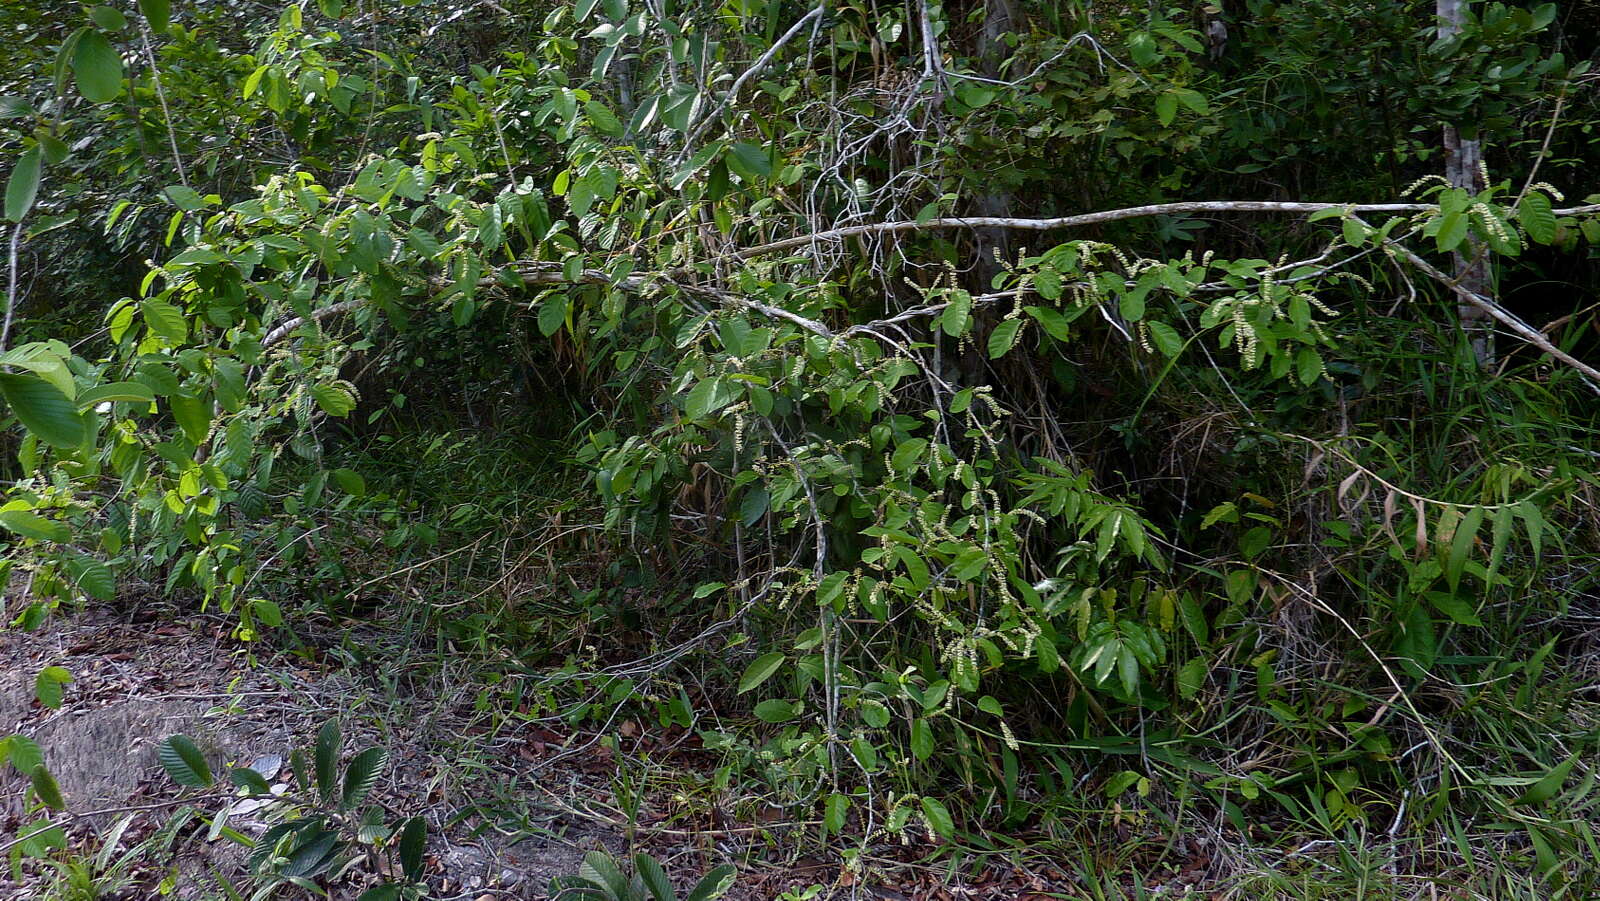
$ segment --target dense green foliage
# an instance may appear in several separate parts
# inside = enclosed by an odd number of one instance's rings
[[[476,601],[419,616],[454,642],[513,647],[521,662],[507,708],[603,732],[626,714],[690,728],[773,803],[810,812],[853,862],[882,842],[938,837],[996,851],[1004,836],[1206,821],[1267,842],[1376,833],[1417,839],[1417,872],[1470,866],[1480,841],[1531,871],[1530,894],[1596,891],[1595,550],[1594,300],[1600,221],[1586,181],[1595,167],[1594,14],[1580,5],[1475,3],[1460,34],[1439,37],[1432,5],[1404,0],[1161,8],[1088,2],[798,3],[542,0],[496,5],[301,3],[266,21],[205,4],[143,0],[55,17],[7,10],[1,141],[14,246],[0,391],[12,419],[3,466],[14,626],[36,629],[60,603],[155,589],[230,614],[242,642],[310,615],[363,615],[374,579],[482,543],[601,562],[592,587],[552,577],[544,611]],[[1439,135],[1447,124],[1486,148],[1482,190],[1446,181]],[[1476,359],[1457,306],[1488,311],[1503,328],[1490,359]],[[1462,254],[1491,261],[1494,297],[1465,297],[1451,284]],[[556,541],[573,519],[603,537]]]

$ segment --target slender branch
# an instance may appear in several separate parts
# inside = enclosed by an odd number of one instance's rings
[[[19,222],[14,226],[9,244],[9,264],[8,287],[3,324],[0,324],[0,353],[4,353],[8,346],[8,341],[18,300],[18,261],[20,241],[24,225]]]
[[[995,217],[956,217],[932,219],[925,222],[899,221],[847,227],[778,241],[735,252],[735,259],[749,259],[825,240],[837,240],[858,235],[945,228],[1002,228],[1043,231],[1167,214],[1201,212],[1255,212],[1312,213],[1336,208],[1354,214],[1364,212],[1416,213],[1437,208],[1427,204],[1354,204],[1254,201],[1199,201],[1150,205],[1046,219]],[[632,274],[618,281],[599,269],[586,269],[569,279],[560,264],[549,261],[519,261],[510,266],[527,286],[544,287],[568,285],[611,285],[631,293],[647,293],[662,287],[785,320],[822,337],[834,337],[836,333],[821,323],[792,312],[731,293],[679,280],[675,274],[651,273]],[[1423,270],[1460,293],[1472,294],[1474,304],[1487,304],[1499,313],[1489,312],[1533,344],[1600,381],[1600,374],[1551,345],[1542,335],[1487,299],[1466,290],[1392,238],[1390,242]],[[309,321],[318,321],[359,308],[366,299],[356,298],[313,311],[307,316],[294,316],[271,329],[263,340],[263,348],[272,346]],[[941,311],[943,304],[908,310],[887,319],[851,327],[848,334]],[[1600,212],[1600,203],[1554,210],[1556,216],[1584,215]],[[488,288],[500,285],[494,276],[484,276],[478,286]],[[1011,296],[1010,291],[975,299],[987,302]]]
[[[737,251],[733,257],[744,260],[827,241],[835,241],[860,235],[956,228],[1001,228],[1021,230],[1046,231],[1099,224],[1160,215],[1203,213],[1269,212],[1274,213],[1312,213],[1336,209],[1353,213],[1415,213],[1433,211],[1436,205],[1414,203],[1359,204],[1311,202],[1236,201],[1195,201],[1157,204],[1051,218],[949,217],[919,221],[907,220],[851,226],[790,238]],[[1600,212],[1600,203],[1552,211],[1559,216]]]
[[[141,40],[146,57],[151,67],[152,77],[158,100],[162,110],[170,147],[180,180],[184,187],[190,186],[179,150],[172,118],[163,87],[158,64],[149,40],[149,30],[145,22],[141,19],[140,24]]]
[[[297,316],[283,322],[269,331],[262,341],[263,350],[281,340],[295,330],[309,321],[318,321],[359,308],[367,303],[367,298],[355,298],[315,310],[303,317]]]
[[[1420,271],[1447,287],[1463,301],[1498,321],[1523,340],[1576,370],[1591,388],[1600,394],[1600,371],[1565,352],[1552,343],[1544,334],[1533,328],[1492,300],[1474,292],[1403,245],[1390,244]]]
[[[736,98],[743,86],[753,77],[766,67],[780,50],[801,31],[808,22],[822,14],[826,4],[822,3],[803,16],[762,54],[750,68],[738,76],[727,93],[709,113],[696,124],[686,137],[684,142],[686,154],[696,140],[721,114]]]

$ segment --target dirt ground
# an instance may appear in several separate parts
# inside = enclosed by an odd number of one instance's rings
[[[548,898],[551,877],[575,874],[586,852],[645,850],[664,862],[681,891],[713,866],[737,861],[740,874],[729,901],[844,898],[880,901],[1083,897],[1065,866],[984,868],[918,841],[887,841],[863,852],[871,879],[841,869],[839,860],[793,856],[818,825],[707,790],[717,758],[701,749],[694,732],[647,730],[632,722],[615,723],[614,734],[631,737],[633,757],[663,768],[655,788],[639,791],[630,845],[618,793],[618,761],[594,739],[552,723],[495,716],[476,700],[485,688],[469,666],[454,670],[438,656],[410,662],[393,654],[413,639],[379,623],[323,627],[323,635],[280,647],[233,639],[230,620],[153,604],[60,613],[37,632],[0,629],[0,737],[18,733],[36,741],[67,802],[66,824],[73,852],[93,859],[115,821],[132,815],[110,858],[149,840],[164,839],[187,801],[197,813],[175,830],[165,852],[142,851],[128,867],[126,883],[101,899],[227,899],[216,880],[226,880],[248,898],[247,850],[225,837],[210,838],[208,822],[230,799],[179,787],[166,777],[156,747],[172,733],[185,733],[206,754],[214,773],[235,765],[276,772],[275,781],[289,783],[289,753],[312,746],[318,728],[331,716],[341,721],[345,758],[370,745],[389,751],[388,766],[372,797],[393,823],[420,814],[430,825],[425,864],[429,898],[459,901]],[[25,814],[26,781],[13,767],[0,765],[0,846],[33,820]],[[24,860],[20,877],[0,866],[0,900],[51,899],[52,869]],[[34,678],[46,666],[64,667],[72,676],[57,710],[36,700]],[[332,899],[353,899],[379,878],[362,863],[327,891]],[[1200,878],[1208,855],[1196,845],[1188,869],[1168,876],[1179,895]],[[228,816],[227,825],[252,838],[268,827],[253,811]]]
[[[460,746],[446,711],[431,708],[437,698],[399,696],[356,669],[314,663],[281,653],[251,663],[249,648],[232,639],[221,620],[182,626],[154,610],[123,612],[96,610],[54,620],[38,633],[0,630],[0,736],[17,733],[36,740],[68,804],[71,838],[91,855],[100,848],[98,836],[124,813],[136,814],[120,843],[129,847],[157,832],[179,807],[185,792],[165,777],[157,760],[157,744],[174,733],[188,734],[206,754],[215,773],[227,766],[286,760],[295,747],[307,747],[326,717],[341,717],[346,752],[376,743],[390,750],[388,771],[376,798],[387,810],[406,815],[420,811],[429,820],[428,881],[436,897],[543,898],[552,876],[574,874],[586,850],[621,848],[619,834],[560,812],[548,813],[509,835],[461,812],[444,798],[459,777],[442,757]],[[199,821],[174,844],[175,898],[221,898],[210,871],[242,885],[244,850],[224,837],[209,842]],[[0,768],[0,840],[16,835],[24,825],[25,779],[11,767]],[[49,871],[29,865],[19,880],[0,873],[0,899],[47,898]],[[60,708],[52,710],[35,700],[34,678],[46,666],[62,666],[73,675]],[[159,859],[135,867],[135,879],[117,897],[155,898],[157,884],[171,872]],[[246,815],[229,818],[229,825],[248,835],[264,832],[265,824]],[[510,793],[518,790],[505,773],[482,773]],[[359,894],[360,874],[333,896]],[[216,813],[224,801],[195,804],[202,813]],[[386,715],[409,708],[421,715]]]

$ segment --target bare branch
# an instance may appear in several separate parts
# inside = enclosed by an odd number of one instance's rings
[[[737,251],[735,258],[744,260],[823,242],[841,240],[853,236],[954,228],[1001,228],[1021,230],[1046,231],[1162,215],[1197,213],[1239,213],[1258,212],[1307,214],[1336,209],[1353,213],[1419,213],[1436,209],[1436,205],[1412,203],[1366,204],[1257,201],[1193,201],[1149,205],[1052,218],[952,217],[915,221],[897,221],[851,226],[786,239]],[[1600,203],[1553,211],[1558,216],[1600,213]]]

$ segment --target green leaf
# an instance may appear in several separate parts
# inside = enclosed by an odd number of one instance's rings
[[[90,103],[101,103],[117,98],[122,92],[123,66],[121,58],[104,34],[98,30],[90,29],[83,33],[76,45],[72,59],[72,69],[80,92]]]
[[[919,465],[930,444],[926,439],[914,438],[901,443],[892,454],[890,462],[892,469],[898,473],[907,473]]]
[[[633,895],[629,888],[629,882],[615,862],[609,855],[599,851],[590,851],[585,857],[579,868],[579,876],[610,892],[610,898],[619,899],[631,899]]]
[[[759,703],[754,709],[755,715],[764,722],[776,724],[792,719],[798,714],[798,705],[790,701],[778,699],[772,699]]]
[[[566,296],[558,293],[551,293],[541,302],[538,314],[538,325],[540,333],[545,337],[550,337],[560,330],[566,319],[568,304]]]
[[[1024,320],[1019,317],[1005,320],[993,330],[988,341],[988,352],[991,359],[998,359],[1011,351],[1015,345]]]
[[[1466,600],[1455,595],[1442,592],[1432,591],[1426,593],[1426,597],[1434,607],[1457,624],[1472,626],[1481,626],[1482,622],[1477,615],[1474,606]]]
[[[275,602],[263,599],[256,599],[251,602],[250,609],[255,618],[264,625],[272,628],[276,628],[282,625],[284,621],[281,610]]]
[[[951,565],[951,575],[963,582],[970,582],[983,573],[989,562],[989,553],[982,547],[972,546],[958,554]]]
[[[98,600],[109,602],[115,599],[116,588],[114,575],[107,564],[87,555],[74,553],[65,560],[65,567],[75,585],[86,594]]]
[[[346,767],[342,798],[342,807],[347,810],[357,806],[370,792],[387,763],[388,755],[383,748],[374,747],[365,750],[354,757]]]
[[[317,786],[325,800],[334,801],[336,793],[337,766],[342,738],[338,719],[330,719],[320,728],[314,747],[314,766]]]
[[[175,734],[166,739],[158,748],[158,758],[162,766],[172,780],[182,786],[198,788],[209,787],[214,780],[203,754],[189,738],[181,734]]]
[[[967,292],[959,289],[952,292],[947,306],[940,318],[940,325],[945,334],[952,337],[958,337],[965,333],[971,321],[970,313],[972,302],[971,295]]]
[[[0,742],[0,748],[4,749],[3,759],[9,762],[17,771],[25,776],[31,774],[33,770],[43,764],[43,757],[39,745],[29,737],[18,734],[13,734]]]
[[[722,865],[706,874],[685,897],[684,901],[714,901],[728,892],[735,883],[736,869],[730,865]]]
[[[1204,685],[1205,679],[1208,671],[1204,658],[1197,657],[1187,662],[1178,672],[1178,688],[1180,697],[1186,700],[1192,699]]]
[[[1474,507],[1467,514],[1463,520],[1457,527],[1453,537],[1445,570],[1446,578],[1452,592],[1456,590],[1465,568],[1466,559],[1473,545],[1484,518],[1484,511],[1482,507]]]
[[[772,171],[772,166],[767,151],[763,148],[747,142],[737,142],[729,148],[730,152],[725,159],[730,169],[746,181],[752,181],[770,176]]]
[[[69,671],[59,666],[47,666],[37,674],[35,682],[35,697],[45,706],[51,709],[59,709],[63,700],[62,686],[73,681]]]
[[[931,727],[926,719],[919,718],[912,723],[910,734],[910,745],[913,755],[919,760],[926,760],[932,755],[934,748],[933,733]]]
[[[1171,358],[1178,356],[1184,347],[1184,341],[1177,331],[1170,325],[1164,322],[1156,321],[1149,321],[1147,325],[1150,335],[1151,341],[1155,348],[1165,356]]]
[[[612,137],[621,137],[624,133],[624,127],[616,115],[603,104],[592,100],[585,102],[584,107],[587,117],[593,126],[603,134]]]
[[[234,767],[228,771],[229,781],[237,787],[244,789],[251,795],[267,795],[271,793],[271,787],[262,774],[248,767]]]
[[[773,675],[786,659],[784,654],[777,652],[771,652],[756,658],[745,670],[738,683],[738,693],[743,694],[753,690],[765,682]]]
[[[1554,241],[1557,233],[1557,225],[1549,196],[1537,191],[1530,191],[1518,205],[1518,220],[1530,239],[1540,244],[1547,245]]]
[[[188,335],[187,323],[183,313],[178,307],[166,301],[156,298],[146,298],[139,303],[141,315],[147,327],[155,334],[174,343],[181,343]]]
[[[923,797],[920,802],[921,810],[930,829],[939,836],[946,839],[953,838],[955,831],[953,818],[944,804],[933,798]]]
[[[1155,107],[1159,123],[1164,126],[1170,125],[1174,119],[1178,108],[1178,97],[1169,91],[1158,96]]]
[[[634,861],[634,869],[640,880],[648,890],[655,901],[676,901],[676,895],[666,874],[659,861],[647,854],[636,854]]]
[[[186,212],[198,211],[206,205],[204,198],[194,189],[181,185],[172,185],[165,188],[164,192],[171,202],[179,209]]]
[[[846,824],[848,811],[850,804],[850,798],[842,793],[835,792],[830,795],[825,804],[824,826],[829,834],[838,834],[842,832]]]
[[[0,526],[24,537],[61,543],[65,543],[71,540],[71,534],[67,525],[25,510],[9,510],[0,512]]]
[[[41,147],[35,145],[19,155],[8,180],[5,201],[5,217],[12,222],[21,222],[32,207],[36,199],[41,179]]]
[[[90,389],[78,395],[76,405],[80,411],[90,410],[103,403],[129,402],[148,404],[155,400],[154,392],[147,386],[138,382],[114,382]]]
[[[157,33],[166,33],[170,26],[170,11],[169,0],[139,0],[139,9],[152,30]]]
[[[1512,804],[1523,805],[1542,804],[1557,795],[1563,786],[1577,760],[1577,754],[1570,757],[1550,770],[1547,774],[1526,789],[1523,794],[1514,800]]]
[[[399,844],[399,855],[403,871],[408,879],[414,882],[420,881],[423,874],[423,858],[426,845],[427,826],[425,820],[420,816],[414,816],[407,820],[401,832]]]
[[[740,384],[718,377],[699,380],[689,394],[686,403],[686,416],[691,419],[702,419],[724,408],[741,395],[742,391]]]
[[[127,19],[120,11],[110,6],[101,5],[94,8],[90,12],[90,18],[99,26],[108,31],[119,31],[126,27]]]
[[[55,386],[33,374],[0,373],[0,392],[22,424],[37,437],[58,448],[71,450],[83,445],[85,438],[85,422],[70,399]]]
[[[1303,347],[1297,352],[1295,360],[1296,373],[1301,384],[1309,387],[1317,382],[1321,377],[1324,370],[1323,360],[1315,350],[1309,347]]]
[[[337,384],[321,384],[313,387],[311,391],[314,400],[319,408],[329,415],[338,418],[346,417],[356,407],[356,399],[349,389]]]
[[[35,793],[39,800],[52,809],[65,810],[66,805],[59,786],[54,778],[45,766],[41,764],[34,767],[31,774],[31,782]]]
[[[358,498],[365,496],[367,489],[364,479],[359,473],[347,468],[338,468],[331,471],[334,480],[345,494]]]
[[[1466,239],[1468,232],[1468,217],[1464,211],[1452,211],[1444,215],[1439,221],[1439,225],[1435,237],[1438,249],[1442,252],[1452,252]]]
[[[203,397],[197,397],[186,392],[180,392],[172,395],[168,400],[174,417],[186,438],[197,444],[205,439],[209,432],[212,422],[212,407]]]

